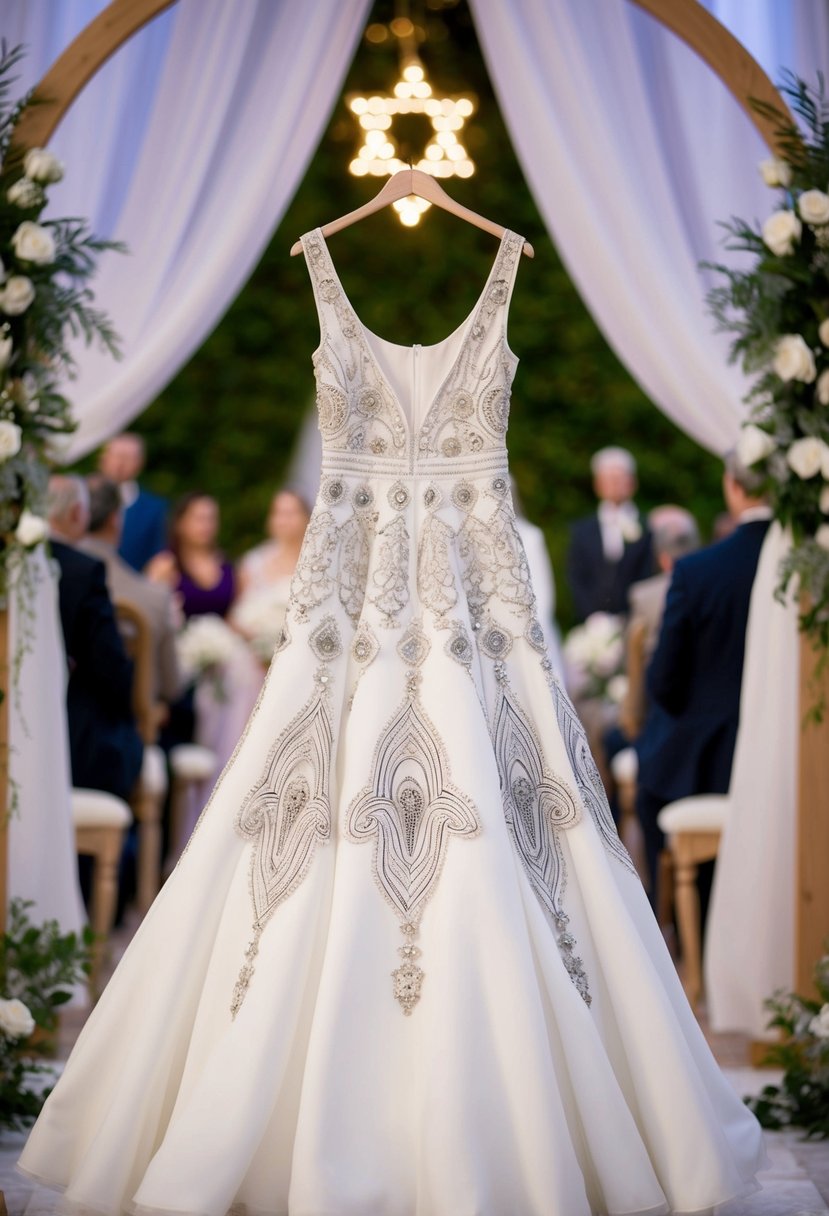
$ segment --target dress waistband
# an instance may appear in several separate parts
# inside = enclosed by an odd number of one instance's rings
[[[322,475],[362,475],[368,477],[392,477],[402,479],[440,478],[454,481],[461,477],[475,477],[487,475],[510,476],[506,451],[493,453],[470,454],[449,458],[415,459],[413,469],[409,464],[408,459],[388,458],[360,453],[338,452],[324,453],[321,467]]]

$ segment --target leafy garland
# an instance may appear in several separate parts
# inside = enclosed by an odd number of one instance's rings
[[[730,355],[756,380],[747,398],[752,407],[737,444],[738,458],[764,476],[766,490],[776,518],[791,529],[794,544],[779,568],[777,598],[804,593],[800,623],[818,651],[817,680],[829,666],[829,104],[822,75],[815,89],[788,72],[781,89],[805,127],[805,138],[787,116],[764,104],[755,108],[777,123],[779,156],[762,162],[760,168],[767,186],[782,191],[781,204],[758,230],[739,218],[727,223],[727,249],[753,257],[750,269],[713,265],[726,281],[709,292],[708,303],[720,329],[735,334]],[[825,707],[820,696],[813,715],[820,717]]]
[[[33,148],[23,153],[11,144],[17,122],[34,102],[30,94],[16,102],[11,101],[12,71],[23,55],[22,47],[9,49],[5,41],[0,42],[0,607],[6,607],[12,584],[19,581],[24,608],[32,589],[31,579],[12,577],[26,566],[20,558],[46,540],[45,508],[49,470],[75,426],[69,402],[59,388],[77,373],[68,342],[82,335],[88,344],[96,340],[115,357],[119,355],[117,337],[106,315],[94,307],[92,294],[86,284],[95,271],[99,254],[107,249],[124,250],[121,244],[94,237],[83,219],[69,218],[40,221],[49,186],[63,179],[63,167],[48,150]],[[31,639],[25,636],[14,661],[16,670]]]
[[[784,1032],[782,1041],[769,1049],[769,1062],[780,1066],[785,1071],[780,1085],[767,1085],[756,1098],[746,1100],[763,1126],[772,1129],[800,1127],[812,1138],[829,1138],[829,954],[824,954],[815,969],[814,977],[818,995],[816,1000],[780,991],[764,1003],[772,1016],[768,1026]]]

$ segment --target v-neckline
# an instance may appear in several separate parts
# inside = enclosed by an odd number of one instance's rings
[[[449,335],[437,343],[425,345],[419,343],[404,345],[383,338],[367,328],[355,310],[341,281],[322,230],[318,228],[314,232],[323,247],[331,276],[341,297],[358,327],[376,375],[395,404],[407,437],[410,463],[415,457],[415,438],[422,434],[443,394],[447,384],[455,373],[467,344],[469,333],[485,301],[509,238],[514,235],[509,229],[504,230],[489,273],[480,294],[468,315]],[[457,351],[446,373],[432,397],[419,425],[414,416],[416,401],[411,401],[411,419],[400,397],[393,387],[377,356],[370,339],[383,343],[398,351],[413,355],[418,351],[439,349],[458,337],[462,335]]]

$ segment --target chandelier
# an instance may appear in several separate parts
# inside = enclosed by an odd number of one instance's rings
[[[362,142],[349,166],[350,172],[356,176],[384,177],[410,166],[438,178],[471,177],[476,168],[461,140],[464,125],[476,108],[473,96],[436,96],[422,62],[415,52],[402,56],[399,77],[389,93],[366,96],[351,94],[346,99],[348,107],[361,127]],[[424,115],[432,126],[420,159],[402,160],[394,130],[395,118],[402,115]],[[393,204],[403,224],[414,227],[431,204],[417,196],[411,195]]]

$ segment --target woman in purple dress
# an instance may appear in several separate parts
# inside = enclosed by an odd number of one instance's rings
[[[217,543],[220,525],[219,505],[213,497],[200,491],[192,491],[177,502],[170,516],[169,548],[152,559],[145,572],[152,581],[166,582],[179,597],[185,617],[212,614],[225,618],[236,595],[236,579],[233,565],[222,555]]]

